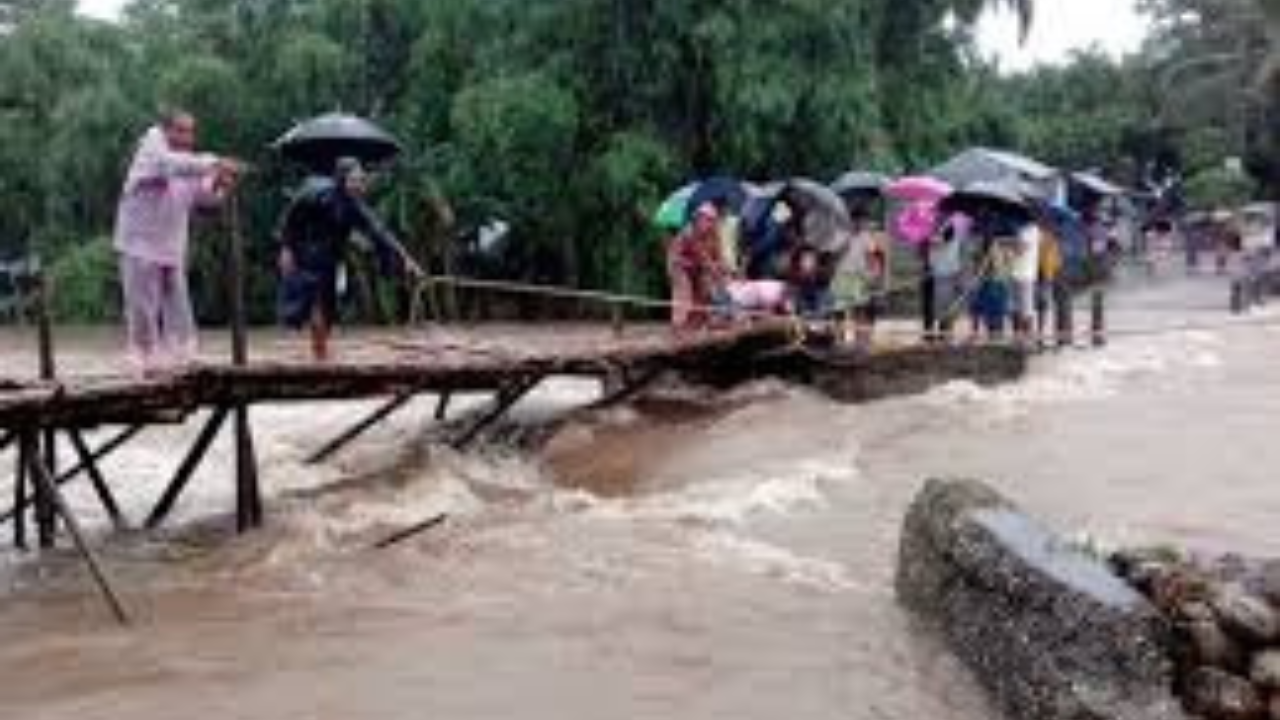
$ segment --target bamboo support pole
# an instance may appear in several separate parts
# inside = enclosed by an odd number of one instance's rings
[[[374,426],[387,418],[416,397],[416,392],[407,392],[396,395],[377,409],[344,431],[326,444],[306,459],[306,464],[320,464],[339,452]]]

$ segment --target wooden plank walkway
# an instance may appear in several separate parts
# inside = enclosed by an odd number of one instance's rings
[[[435,340],[411,335],[361,340],[344,349],[342,359],[321,365],[302,358],[256,360],[244,365],[221,363],[201,364],[171,376],[142,380],[122,376],[64,377],[56,381],[22,381],[0,378],[0,432],[41,427],[79,427],[181,420],[202,408],[230,405],[317,400],[344,400],[405,394],[497,391],[515,379],[560,376],[607,378],[650,368],[675,369],[754,355],[783,347],[790,341],[786,324],[761,325],[676,338],[664,330],[638,329],[615,339],[605,327],[596,332],[506,340]]]

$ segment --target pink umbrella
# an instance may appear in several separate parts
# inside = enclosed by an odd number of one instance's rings
[[[951,194],[954,190],[948,183],[929,176],[907,176],[894,181],[887,186],[884,191],[886,195],[894,199],[911,202],[924,202],[935,203]]]
[[[893,215],[892,224],[892,230],[895,237],[908,244],[915,245],[921,245],[929,242],[936,232],[940,219],[937,202],[931,201],[915,201],[903,206]]]

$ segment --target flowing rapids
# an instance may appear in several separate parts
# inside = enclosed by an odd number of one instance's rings
[[[4,550],[0,559],[0,707],[5,718],[169,720],[175,716],[245,720],[289,718],[650,718],[988,720],[996,716],[963,670],[929,638],[917,635],[893,601],[892,582],[898,527],[911,496],[929,476],[986,478],[1062,529],[1103,542],[1174,541],[1202,548],[1280,555],[1280,500],[1272,470],[1280,465],[1280,316],[1258,315],[1225,327],[1226,288],[1221,280],[1168,278],[1113,294],[1111,320],[1119,330],[1194,323],[1201,329],[1120,335],[1103,351],[1042,355],[1023,383],[992,389],[953,383],[922,396],[841,407],[803,388],[765,382],[721,395],[669,390],[634,405],[568,419],[533,451],[496,448],[461,456],[425,442],[434,400],[424,397],[327,465],[308,468],[300,458],[373,404],[324,404],[255,410],[268,499],[268,530],[238,539],[226,533],[233,483],[225,442],[192,484],[166,537],[105,537],[102,553],[140,623],[127,631],[113,627],[76,558],[65,552],[33,560]],[[154,429],[105,465],[131,518],[141,519],[199,425]],[[596,386],[560,382],[527,401],[525,422],[592,400]],[[109,336],[85,332],[61,337],[66,367],[94,367],[114,351]],[[448,523],[386,551],[370,548],[387,533],[446,512]],[[29,369],[29,344],[13,333],[0,337],[0,366]],[[71,498],[100,533],[106,521],[87,489],[76,484]],[[6,456],[0,497],[9,497]]]

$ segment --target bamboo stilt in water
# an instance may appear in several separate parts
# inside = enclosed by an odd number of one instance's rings
[[[127,429],[92,452],[91,457],[94,462],[99,462],[114,452],[143,430],[145,426],[135,425]],[[0,515],[0,522],[7,522],[17,517],[20,510],[25,511],[32,502],[29,496],[20,501],[15,500],[15,505]],[[85,464],[81,462],[58,476],[54,482],[60,487],[73,480],[86,470]]]
[[[117,621],[122,625],[129,625],[129,617],[95,555],[85,539],[78,522],[58,487],[53,481],[52,474],[36,454],[30,464],[31,477],[36,486],[49,497],[51,503],[61,517],[75,545],[87,564],[94,579]]]
[[[257,463],[248,406],[242,405],[235,408],[234,428],[236,445],[237,513],[237,531],[243,532],[260,527],[263,522],[263,510]]]
[[[543,380],[542,376],[533,376],[513,381],[499,391],[492,406],[480,415],[458,436],[451,441],[449,445],[458,450],[466,449],[486,428],[499,419],[514,405],[537,386]]]
[[[76,452],[85,471],[89,476],[93,488],[114,526],[118,530],[124,530],[128,529],[128,523],[97,464],[88,446],[79,430],[75,429],[68,429],[67,434]]]
[[[448,514],[441,514],[425,521],[403,529],[374,544],[374,549],[385,549],[398,544],[410,538],[420,534],[441,524],[447,520]]]
[[[434,417],[436,421],[443,421],[447,419],[448,410],[452,399],[452,393],[448,391],[444,391],[439,395],[434,413]]]
[[[43,271],[38,274],[35,287],[40,375],[42,380],[53,381],[57,374],[51,317],[49,306],[49,286]],[[57,513],[52,499],[44,488],[44,483],[35,483],[36,515],[39,544],[41,548],[52,548],[56,544],[57,524]],[[48,472],[51,479],[58,471],[57,436],[54,427],[45,427],[42,433],[43,468]]]
[[[51,549],[56,545],[57,523],[57,512],[51,496],[47,493],[43,484],[34,482],[33,487],[35,500],[34,505],[38,544],[41,549]],[[54,447],[54,435],[49,429],[39,434],[32,434],[33,447],[29,461],[36,458],[46,468],[56,467],[56,451]]]
[[[18,464],[14,488],[15,492],[14,501],[14,537],[15,547],[24,550],[28,549],[26,527],[26,506],[28,502],[28,477],[30,461],[31,446],[28,440],[28,433],[22,433],[19,437]]]
[[[307,458],[306,464],[317,464],[323,462],[331,457],[361,436],[375,425],[388,417],[409,402],[416,396],[416,392],[406,392],[398,395],[327,443],[323,447]]]
[[[171,511],[179,496],[204,457],[229,413],[228,407],[221,407],[215,410],[198,437],[167,488],[145,523],[146,528],[153,529],[159,526]]]

